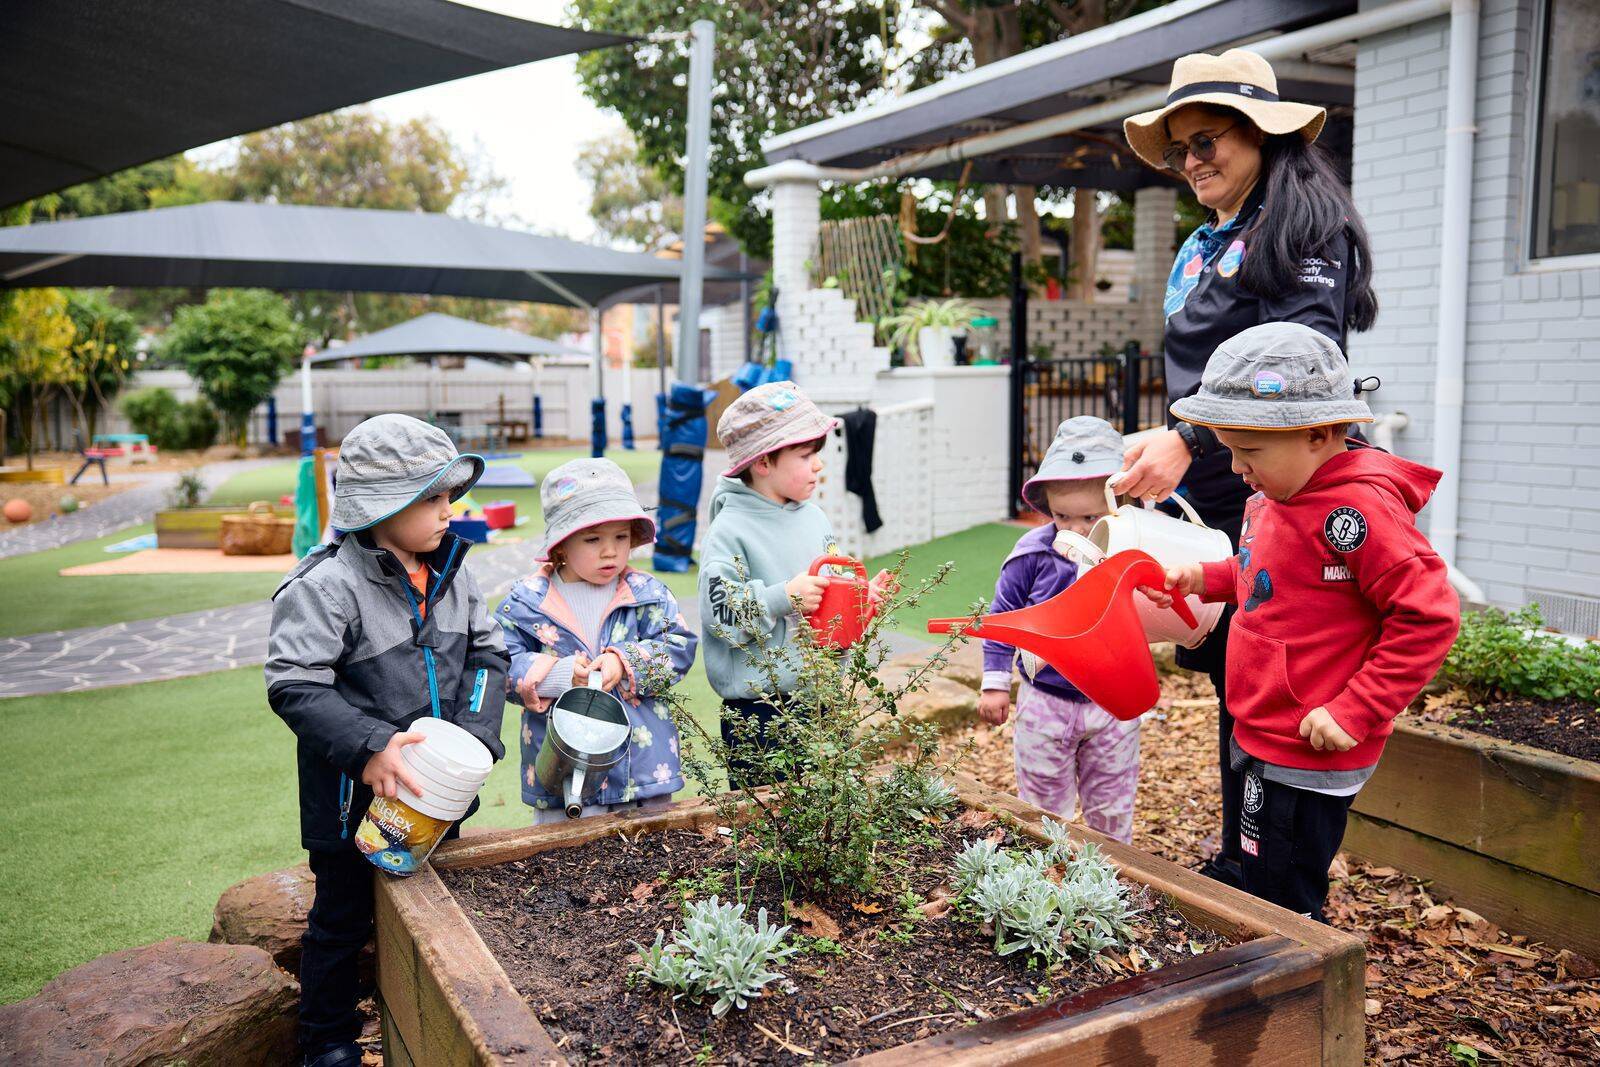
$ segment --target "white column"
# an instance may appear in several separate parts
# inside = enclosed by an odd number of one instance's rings
[[[786,306],[793,307],[793,300],[810,288],[810,262],[815,253],[820,226],[820,189],[807,164],[796,163],[794,167],[782,164],[772,170],[777,172],[771,186],[773,209],[773,254],[772,267],[779,298],[780,329]]]
[[[1172,187],[1146,187],[1138,190],[1135,195],[1134,244],[1135,257],[1133,297],[1139,308],[1137,338],[1146,350],[1153,353],[1160,349],[1164,325],[1163,304],[1166,284],[1176,252],[1176,189]]]

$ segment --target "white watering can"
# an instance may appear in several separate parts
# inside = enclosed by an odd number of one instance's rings
[[[1122,551],[1135,548],[1148,553],[1164,567],[1227,560],[1234,552],[1226,533],[1208,527],[1185,498],[1175,494],[1171,497],[1189,521],[1180,520],[1155,510],[1153,501],[1143,508],[1130,504],[1117,508],[1113,488],[1116,476],[1107,481],[1105,492],[1111,513],[1099,519],[1086,537],[1071,531],[1059,531],[1054,540],[1055,549],[1084,566],[1093,566]],[[1148,641],[1153,643],[1170,641],[1191,649],[1201,644],[1217,625],[1225,606],[1220,603],[1204,603],[1193,593],[1186,598],[1200,625],[1190,628],[1172,611],[1161,608],[1144,596],[1135,598]]]

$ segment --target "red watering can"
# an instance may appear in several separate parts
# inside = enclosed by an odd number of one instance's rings
[[[829,555],[816,558],[809,568],[809,574],[818,575],[824,566],[837,566],[852,569],[856,574],[830,577],[823,591],[820,606],[807,617],[818,645],[842,649],[850,647],[861,638],[876,611],[869,594],[869,584],[863,563],[849,557]]]
[[[1042,604],[981,617],[930,620],[927,625],[930,633],[946,633],[960,625],[968,635],[1003,642],[1033,653],[1061,673],[1088,698],[1121,720],[1135,719],[1157,703],[1160,693],[1154,664],[1133,597],[1138,586],[1165,587],[1165,571],[1153,557],[1139,550],[1126,550],[1087,570],[1067,589]],[[1196,624],[1187,602],[1176,598],[1171,607],[1191,628]]]

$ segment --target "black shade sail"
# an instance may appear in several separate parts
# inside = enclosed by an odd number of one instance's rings
[[[490,325],[440,313],[429,313],[403,323],[371,333],[339,346],[327,348],[310,359],[311,363],[385,356],[470,355],[492,357],[564,356],[571,355],[586,357],[592,354],[584,349]]]
[[[662,283],[674,300],[681,261],[500,228],[440,214],[379,210],[233,202],[216,202],[0,229],[0,289],[47,286],[222,287],[433,294],[580,306],[604,306],[620,293]],[[707,267],[706,282],[738,281],[738,272]]]
[[[8,205],[205,144],[399,92],[573,52],[613,45],[631,38],[554,27],[438,0],[8,0],[0,5],[0,206]]]

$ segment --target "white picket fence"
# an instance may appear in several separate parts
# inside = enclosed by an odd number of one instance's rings
[[[399,412],[472,427],[507,419],[531,423],[536,378],[546,437],[588,438],[593,384],[592,364],[580,358],[549,362],[536,374],[526,367],[508,369],[412,367],[368,370],[313,369],[313,403],[319,426],[329,440],[339,440],[360,421],[380,413]],[[659,386],[655,369],[633,369],[630,384],[636,437],[656,437],[655,396]],[[166,388],[182,401],[198,396],[198,388],[185,370],[156,370],[137,373],[124,392],[150,387]],[[278,438],[299,427],[301,394],[298,372],[282,380],[274,394]],[[608,430],[613,441],[621,437],[622,370],[607,368],[606,379]],[[250,441],[263,444],[272,437],[270,407],[263,403],[251,416]],[[121,432],[130,428],[119,407],[100,420],[102,432]]]

